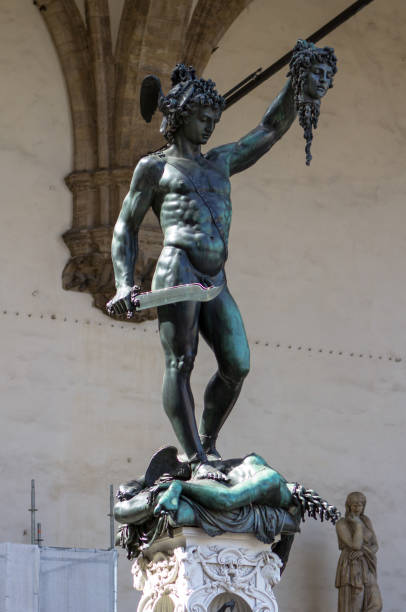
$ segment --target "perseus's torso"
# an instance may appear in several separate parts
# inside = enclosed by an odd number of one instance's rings
[[[205,274],[216,274],[224,265],[231,218],[230,182],[224,170],[202,156],[198,161],[183,158],[161,157],[165,164],[159,183],[159,197],[154,208],[159,217],[164,236],[164,246],[176,247],[185,251],[190,261],[195,268]]]

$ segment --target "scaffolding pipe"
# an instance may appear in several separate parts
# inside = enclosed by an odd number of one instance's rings
[[[31,506],[29,510],[31,514],[31,544],[34,545],[35,543],[36,535],[35,522],[36,524],[35,517],[35,513],[37,510],[35,507],[35,481],[33,478],[31,481]]]
[[[38,522],[37,525],[37,537],[36,542],[39,547],[42,547],[43,538],[42,537],[42,527],[40,522]]]
[[[108,515],[110,518],[110,549],[113,549],[115,546],[115,540],[114,517],[114,495],[113,484],[111,484],[109,488],[109,494],[110,512]]]

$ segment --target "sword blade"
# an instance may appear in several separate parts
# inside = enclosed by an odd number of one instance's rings
[[[224,287],[224,284],[217,286],[212,286],[206,287],[198,283],[190,283],[161,289],[134,295],[132,299],[134,305],[137,311],[184,301],[192,301],[207,302],[217,297]]]

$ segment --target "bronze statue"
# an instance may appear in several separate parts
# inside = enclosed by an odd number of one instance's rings
[[[186,526],[196,526],[202,528],[211,537],[225,532],[252,533],[263,542],[272,543],[276,535],[281,534],[281,540],[273,548],[285,566],[287,561],[294,536],[299,530],[300,519],[304,520],[305,514],[335,523],[341,515],[334,506],[330,505],[314,491],[293,482],[289,483],[281,474],[268,465],[262,457],[253,453],[244,458],[213,462],[213,467],[226,476],[226,481],[202,480],[193,479],[190,463],[178,461],[176,447],[165,447],[157,452],[152,459],[145,476],[120,486],[114,511],[115,519],[124,525],[121,531],[121,543],[127,550],[130,557],[136,556],[151,544],[165,529]]]
[[[317,128],[320,111],[320,100],[326,94],[328,89],[333,87],[333,77],[337,71],[336,63],[337,61],[334,51],[331,47],[318,48],[313,44],[303,40],[298,40],[293,52],[288,75],[292,77],[292,81],[295,94],[295,102],[299,117],[299,122],[304,130],[306,160],[306,165],[310,165],[312,157],[310,151],[313,138],[312,128]]]
[[[331,51],[316,48],[302,40],[292,59],[291,70],[295,90],[290,79],[253,130],[236,142],[217,147],[202,155],[201,146],[207,143],[224,108],[224,99],[218,94],[212,81],[197,78],[192,67],[177,65],[172,75],[172,89],[164,96],[158,79],[151,75],[144,80],[141,95],[141,107],[144,118],[149,121],[157,105],[163,114],[161,130],[168,142],[167,148],[143,157],[135,169],[129,193],[125,199],[114,230],[112,252],[117,293],[107,306],[110,313],[126,315],[137,308],[158,305],[159,332],[165,356],[165,371],[163,389],[164,408],[197,478],[224,478],[210,463],[221,458],[215,446],[218,434],[239,396],[244,379],[248,373],[250,360],[248,343],[240,312],[228,288],[224,268],[228,253],[228,241],[231,218],[230,177],[250,167],[278,141],[292,124],[298,109],[303,116],[304,125],[308,126],[309,109],[318,108],[322,97],[331,86],[335,67],[335,58]],[[137,233],[144,216],[149,208],[158,216],[164,235],[163,248],[156,267],[150,294],[139,294],[139,288],[133,289],[133,274],[137,253]],[[198,429],[195,417],[194,401],[190,385],[190,378],[198,346],[200,333],[214,352],[219,367],[205,390],[203,415]],[[310,110],[311,117],[318,115]]]
[[[339,548],[341,552],[337,569],[335,586],[339,589],[338,602],[338,612],[382,612],[382,601],[380,591],[377,582],[377,570],[376,553],[378,549],[377,540],[370,520],[364,513],[367,498],[360,492],[352,492],[347,497],[345,505],[346,510],[345,517],[339,520],[336,525]]]

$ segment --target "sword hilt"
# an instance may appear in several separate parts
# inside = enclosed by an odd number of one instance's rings
[[[136,298],[136,297],[140,292],[140,286],[136,285],[134,285],[131,290],[130,295],[130,300],[131,306],[132,306],[130,310],[127,310],[126,317],[128,320],[132,318],[134,316],[134,312],[137,310],[137,306],[139,306],[139,302]]]
[[[134,311],[136,311],[140,304],[138,299],[137,298],[137,297],[141,291],[141,287],[137,285],[134,285],[131,290],[130,297],[131,304],[132,304],[134,308],[132,310],[128,311],[127,316],[128,319],[132,318],[134,314]]]

